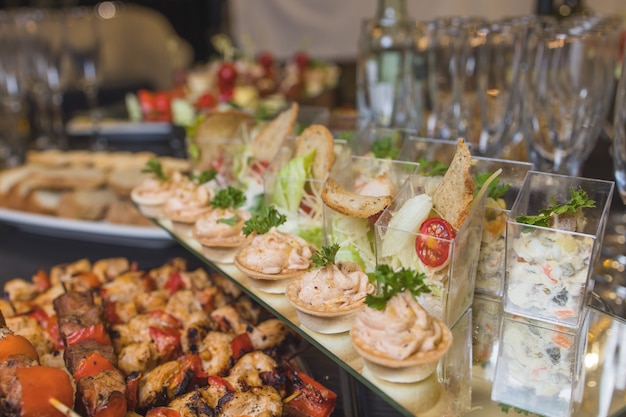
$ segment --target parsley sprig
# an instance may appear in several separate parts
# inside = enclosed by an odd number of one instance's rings
[[[379,310],[383,310],[389,300],[395,295],[406,291],[410,291],[412,295],[417,296],[423,293],[430,293],[430,288],[423,282],[426,277],[424,273],[405,268],[403,268],[397,271],[393,271],[390,266],[384,264],[376,265],[375,271],[368,274],[369,281],[378,286],[379,289],[377,294],[367,294],[365,301],[366,305]]]
[[[433,161],[423,157],[418,159],[418,163],[420,164],[420,168],[419,173],[424,176],[429,176],[431,177],[443,175],[445,174],[449,167],[447,164],[437,161]]]
[[[577,189],[571,189],[571,196],[570,200],[563,204],[558,204],[553,196],[552,199],[552,205],[548,208],[539,210],[539,215],[521,215],[516,217],[517,222],[535,226],[550,227],[550,220],[552,216],[569,213],[574,213],[585,208],[592,208],[596,207],[594,200],[589,199],[588,194],[581,188]]]
[[[494,200],[503,197],[510,188],[510,184],[499,184],[500,178],[499,176],[488,185],[488,196]],[[483,187],[485,183],[490,177],[493,174],[489,172],[480,172],[474,177],[474,181],[476,185],[475,193]]]
[[[374,141],[371,146],[371,150],[375,157],[383,159],[386,158],[391,159],[395,159],[400,152],[400,148],[394,144],[394,140],[390,135],[385,137],[379,138]]]
[[[211,169],[203,171],[197,174],[193,172],[189,174],[190,179],[197,184],[203,184],[208,182],[214,179],[217,175],[217,170],[213,168],[211,168]]]
[[[330,246],[324,246],[319,250],[314,253],[311,260],[315,267],[320,268],[330,265],[335,263],[335,258],[337,253],[340,248],[339,244],[335,243]]]
[[[157,159],[154,158],[147,161],[145,167],[140,171],[143,173],[149,173],[153,174],[160,180],[164,181],[168,180],[168,177],[163,170],[161,162]]]
[[[215,208],[238,208],[242,206],[246,201],[246,197],[244,193],[239,189],[229,185],[227,188],[223,188],[216,192],[211,202],[211,206]]]
[[[254,232],[261,234],[267,233],[272,227],[278,227],[286,221],[286,216],[277,211],[273,204],[265,207],[256,215],[255,215],[246,221],[242,229],[242,233],[247,236]]]

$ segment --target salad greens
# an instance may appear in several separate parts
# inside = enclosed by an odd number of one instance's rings
[[[229,185],[228,187],[217,191],[215,195],[211,201],[211,206],[218,208],[238,208],[244,205],[246,201],[246,197],[244,193],[239,189]]]
[[[147,161],[145,167],[140,171],[143,173],[151,173],[155,175],[159,180],[166,181],[169,177],[164,173],[161,162],[158,159],[154,158]]]
[[[500,198],[506,194],[510,187],[510,184],[499,184],[500,178],[499,176],[488,185],[488,197],[489,197],[495,200]],[[475,194],[476,195],[480,189],[484,186],[487,180],[491,177],[492,173],[486,172],[482,172],[475,175],[474,180],[476,185]]]
[[[278,172],[273,197],[273,204],[281,208],[290,213],[296,213],[299,207],[305,191],[306,180],[312,177],[311,171],[315,155],[315,150],[306,154],[294,157]]]
[[[366,295],[365,304],[378,310],[383,310],[390,299],[395,295],[406,291],[410,291],[412,295],[416,297],[423,293],[428,293],[431,291],[424,282],[426,276],[424,273],[405,268],[395,271],[388,265],[384,264],[379,264],[373,273],[368,274],[369,281],[378,286],[379,289],[376,295],[370,294]]]
[[[369,220],[340,214],[336,214],[331,216],[331,240],[339,244],[340,248],[335,258],[342,261],[348,261],[357,263],[366,272],[372,271],[376,263],[376,257],[374,249],[374,234],[370,227]]]
[[[575,214],[585,208],[592,208],[596,207],[594,200],[589,199],[588,194],[582,188],[570,190],[571,196],[570,200],[565,203],[561,204],[556,203],[556,199],[552,196],[552,205],[548,208],[539,210],[539,215],[521,215],[516,217],[517,222],[535,226],[550,227],[550,220],[554,215],[567,214]]]
[[[320,268],[330,265],[335,264],[335,257],[340,247],[339,245],[335,243],[330,246],[322,246],[321,250],[316,250],[311,259],[311,260],[315,267]]]
[[[272,227],[278,227],[286,221],[286,216],[278,212],[274,206],[270,205],[271,206],[266,206],[256,215],[255,215],[246,221],[242,229],[242,233],[247,236],[254,232],[261,234],[267,233]]]

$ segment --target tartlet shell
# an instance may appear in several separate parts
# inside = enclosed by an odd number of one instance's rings
[[[301,324],[314,331],[325,334],[334,334],[346,332],[351,329],[355,315],[365,307],[365,303],[361,302],[333,309],[322,309],[303,302],[299,299],[298,295],[301,289],[302,277],[292,279],[287,286],[285,293],[287,300],[295,309]]]
[[[288,284],[292,279],[300,276],[306,272],[306,270],[296,270],[284,271],[278,274],[267,274],[256,271],[245,266],[239,259],[240,252],[242,248],[240,247],[234,255],[233,262],[239,271],[248,276],[252,285],[262,291],[275,294],[284,293]]]
[[[436,369],[439,361],[448,350],[452,343],[452,334],[448,327],[440,320],[434,317],[432,318],[440,324],[442,331],[442,340],[438,345],[436,350],[425,352],[418,352],[402,360],[392,358],[378,351],[367,344],[351,330],[350,335],[352,344],[355,349],[364,360],[370,371],[379,378],[392,382],[401,383],[411,383],[423,380],[432,374]]]

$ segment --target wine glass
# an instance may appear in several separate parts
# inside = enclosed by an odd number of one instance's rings
[[[84,94],[87,104],[92,125],[92,147],[96,149],[104,147],[106,144],[100,134],[101,113],[98,107],[98,91],[100,79],[100,71],[99,64],[101,52],[101,23],[94,7],[80,6],[65,10],[63,21],[64,25],[63,48],[64,76],[68,77],[68,82]]]
[[[552,26],[536,32],[536,45],[533,49],[532,64],[528,74],[528,86],[524,99],[527,106],[525,123],[529,156],[537,170],[575,176],[579,176],[583,163],[595,145],[608,111],[610,100],[609,90],[618,52],[618,44],[613,32],[605,26],[596,24],[595,17],[590,20],[577,20]]]

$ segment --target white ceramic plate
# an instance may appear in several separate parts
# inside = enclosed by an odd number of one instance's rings
[[[124,246],[155,248],[167,247],[175,243],[169,234],[164,230],[156,226],[152,227],[125,225],[120,225],[97,221],[90,221],[66,219],[52,216],[29,213],[0,208],[0,222],[15,226],[23,231],[43,235]]]

